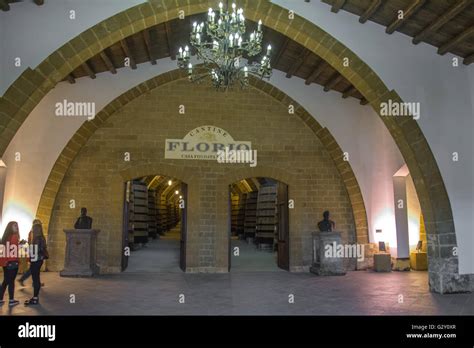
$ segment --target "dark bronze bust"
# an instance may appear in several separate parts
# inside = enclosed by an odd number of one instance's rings
[[[335,225],[334,221],[330,220],[329,217],[330,214],[329,211],[325,211],[323,214],[324,219],[318,223],[318,227],[321,232],[331,232],[335,229]]]
[[[92,227],[92,223],[93,219],[91,217],[87,216],[87,209],[85,208],[81,208],[81,215],[77,220],[74,226],[75,229],[91,229]]]

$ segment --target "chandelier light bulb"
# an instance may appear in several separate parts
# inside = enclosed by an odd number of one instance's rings
[[[258,31],[261,31],[262,21],[263,20],[259,20],[258,25]]]
[[[247,78],[248,76],[248,68],[246,65],[244,68],[244,77]]]
[[[172,180],[169,180],[168,183],[169,186],[173,185],[172,184]]]
[[[219,4],[219,8],[222,12],[223,7],[223,3],[221,1]]]
[[[235,10],[236,6],[236,4],[234,3],[232,3],[232,9]]]
[[[177,189],[175,192],[176,195],[179,195],[179,191]]]

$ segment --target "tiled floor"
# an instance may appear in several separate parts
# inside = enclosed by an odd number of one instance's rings
[[[318,277],[311,274],[279,272],[240,272],[225,274],[213,274],[155,273],[143,272],[118,274],[85,279],[59,277],[58,273],[45,273],[42,278],[46,285],[41,294],[41,305],[33,308],[26,308],[20,305],[10,310],[5,304],[1,309],[1,314],[28,315],[106,315],[254,315],[375,315],[379,314],[408,315],[474,315],[474,294],[441,295],[429,293],[427,283],[427,274],[419,272],[399,273],[377,273],[361,271],[338,277]],[[31,288],[17,289],[17,298],[23,301],[31,296]],[[295,296],[295,304],[288,304],[288,298],[291,293]],[[185,294],[185,304],[180,304],[178,300],[180,294]],[[70,295],[75,295],[75,303],[70,303]],[[399,295],[403,295],[403,303],[399,303]]]

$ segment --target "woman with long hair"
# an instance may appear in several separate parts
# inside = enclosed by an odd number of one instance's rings
[[[37,305],[39,302],[39,295],[41,287],[40,272],[42,266],[45,259],[48,259],[49,257],[46,244],[46,240],[43,233],[43,229],[41,224],[35,224],[32,228],[32,239],[31,244],[36,251],[35,254],[30,257],[30,268],[31,274],[33,281],[33,286],[34,292],[33,297],[29,300],[25,301],[25,305]]]
[[[3,257],[0,257],[0,264],[3,269],[4,279],[1,286],[0,293],[0,305],[3,305],[4,301],[3,299],[5,292],[8,286],[9,300],[9,306],[11,307],[16,305],[20,302],[14,299],[15,279],[18,273],[19,263],[18,253],[19,237],[19,230],[17,222],[11,220],[7,225],[1,241],[4,253]]]

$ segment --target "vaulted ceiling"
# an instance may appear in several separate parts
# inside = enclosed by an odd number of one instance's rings
[[[169,57],[175,61],[178,48],[189,43],[189,36],[193,21],[199,22],[205,20],[205,14],[190,16],[183,20],[177,19],[158,25],[131,36],[109,47],[72,72],[66,79],[71,83],[75,83],[76,79],[86,77],[95,78],[97,74],[105,72],[117,74],[119,70],[124,68],[135,69],[137,65],[142,63],[155,64],[158,59]],[[344,98],[353,97],[359,99],[363,105],[366,101],[361,93],[347,80],[321,58],[294,41],[279,33],[267,27],[263,27],[264,35],[264,45],[272,44],[273,48],[272,64],[273,68],[285,72],[288,79],[294,76],[302,78],[307,85],[315,83],[322,86],[326,92],[332,90],[339,92]],[[248,20],[247,32],[253,31],[257,24]],[[126,66],[126,58],[129,58],[129,66]],[[255,61],[262,57],[254,57]]]
[[[449,52],[463,58],[463,63],[468,65],[474,62],[474,0],[468,0],[338,0],[320,0],[331,6],[331,11],[336,13],[342,10],[349,12],[359,17],[360,24],[370,21],[383,25],[387,34],[391,34],[396,31],[400,32],[413,38],[412,42],[416,45],[423,41],[438,48],[438,54],[443,55]]]

